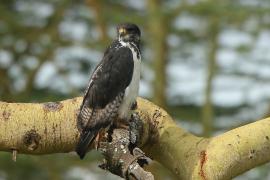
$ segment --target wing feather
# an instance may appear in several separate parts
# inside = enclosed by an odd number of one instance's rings
[[[109,52],[104,55],[103,59],[94,73],[91,79],[91,84],[86,93],[85,98],[86,99],[85,103],[88,103],[89,107],[94,108],[103,108],[119,94],[117,93],[124,91],[131,81],[133,72],[133,68],[134,66],[132,53],[130,49],[126,47],[122,47],[112,52]]]
[[[130,83],[132,78],[134,64],[133,61],[133,57],[132,53],[130,49],[126,47],[120,47],[118,48],[111,48],[105,52],[104,56],[102,60],[96,68],[90,79],[89,85],[84,96],[82,104],[80,108],[80,112],[78,116],[78,123],[79,127],[82,131],[80,139],[78,144],[76,148],[76,152],[83,158],[89,146],[90,145],[100,129],[105,127],[109,125],[112,117],[117,115],[117,111],[123,98],[125,90]]]

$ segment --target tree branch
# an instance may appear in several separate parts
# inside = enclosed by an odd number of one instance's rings
[[[137,180],[155,180],[152,174],[143,170],[142,166],[145,164],[148,164],[150,161],[140,149],[136,147],[130,153],[129,142],[130,144],[129,135],[129,131],[124,129],[114,129],[112,136],[112,141],[110,142],[106,141],[101,143],[99,149],[105,157],[105,163],[100,166],[102,169],[106,169],[115,174],[126,179]]]
[[[143,121],[143,130],[141,136],[140,146],[146,153],[146,155],[151,157],[158,161],[175,173],[181,179],[230,179],[254,167],[270,161],[270,118],[258,121],[245,126],[240,127],[218,136],[210,138],[197,137],[187,132],[177,125],[166,112],[157,106],[146,100],[138,98],[138,115]],[[38,154],[61,153],[73,151],[79,137],[79,133],[76,123],[76,115],[82,98],[75,98],[69,100],[58,102],[38,104],[24,103],[10,103],[0,102],[0,151],[10,151],[15,150],[19,153],[32,154]]]

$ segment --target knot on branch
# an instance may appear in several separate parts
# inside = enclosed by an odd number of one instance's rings
[[[3,118],[4,121],[8,121],[11,115],[11,112],[4,110],[2,114]]]
[[[63,104],[60,102],[47,102],[49,103],[44,103],[43,106],[44,111],[47,112],[53,112],[61,110],[63,108]]]
[[[41,139],[41,136],[33,129],[31,130],[26,132],[23,137],[23,141],[24,143],[30,151],[33,151],[37,149]]]

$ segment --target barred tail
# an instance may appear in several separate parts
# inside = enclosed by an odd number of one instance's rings
[[[80,157],[80,159],[83,159],[88,150],[91,143],[92,143],[98,132],[98,130],[93,129],[95,128],[90,128],[88,123],[92,123],[90,122],[93,117],[94,113],[94,110],[90,109],[90,108],[83,105],[82,104],[78,118],[78,126],[81,130],[81,133],[80,138],[75,150]]]
[[[97,130],[88,130],[83,131],[80,137],[80,139],[76,147],[76,150],[75,150],[80,157],[80,159],[83,159],[88,150],[91,143],[92,143],[96,136],[98,132]]]

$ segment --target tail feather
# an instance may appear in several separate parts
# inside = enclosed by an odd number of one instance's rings
[[[80,157],[80,159],[83,159],[88,150],[91,143],[92,143],[98,132],[97,130],[88,130],[90,131],[85,131],[81,133],[80,139],[76,147],[76,151],[77,153]]]

